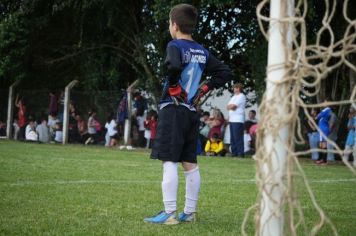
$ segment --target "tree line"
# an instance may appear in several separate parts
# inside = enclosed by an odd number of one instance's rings
[[[260,0],[194,0],[186,1],[176,0],[172,1],[164,0],[2,0],[0,4],[0,90],[6,90],[15,80],[21,80],[21,89],[54,89],[63,88],[66,84],[75,79],[80,81],[78,89],[84,91],[110,90],[120,91],[138,78],[140,88],[150,91],[158,99],[160,95],[161,85],[164,74],[163,62],[166,44],[170,39],[168,28],[168,10],[174,5],[181,2],[193,4],[199,9],[200,17],[198,28],[193,37],[230,66],[234,74],[234,82],[242,82],[249,91],[256,91],[258,101],[263,93],[267,58],[267,42],[260,32],[256,15],[256,7]],[[330,74],[323,84],[320,96],[331,95],[333,100],[343,99],[354,85],[355,75],[345,66]],[[325,9],[325,1],[308,0],[309,7],[307,15],[308,25],[308,41],[312,42],[316,39],[315,32],[320,28]],[[341,37],[347,23],[341,18],[343,0],[338,2],[336,16],[332,22],[337,37]],[[349,6],[352,15],[356,15],[356,1],[350,1]],[[323,38],[326,44],[330,38],[326,34]],[[264,13],[268,16],[268,9],[264,9]],[[345,91],[341,95],[336,91]],[[316,101],[321,98],[309,98]],[[2,91],[1,97],[7,96]]]

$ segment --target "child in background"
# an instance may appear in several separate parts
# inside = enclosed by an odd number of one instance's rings
[[[38,135],[36,131],[36,125],[35,121],[31,118],[30,120],[29,118],[29,122],[27,126],[26,125],[25,133],[25,137],[26,141],[38,141]]]
[[[349,118],[348,120],[347,127],[349,131],[348,132],[347,138],[345,144],[344,154],[343,157],[344,161],[348,161],[349,159],[349,155],[352,153],[354,144],[355,129],[354,124],[355,115],[355,111],[352,106],[349,111],[348,118]],[[354,157],[354,161],[356,159],[355,155]]]
[[[61,122],[57,122],[55,125],[55,131],[54,129],[55,137],[54,139],[55,143],[62,143],[63,141],[63,137],[62,126]]]
[[[151,111],[147,113],[146,118],[144,122],[144,127],[145,129],[144,133],[144,137],[146,140],[146,148],[152,147],[151,146],[152,144],[150,143],[151,137],[150,122],[151,124],[152,111]]]
[[[154,141],[156,137],[157,127],[158,122],[157,121],[157,113],[156,111],[152,111],[151,115],[151,119],[149,123],[150,133],[150,146],[148,147],[152,148],[154,144]]]
[[[326,165],[327,163],[327,151],[326,153],[327,147],[327,142],[326,138],[330,133],[329,120],[331,116],[332,111],[330,107],[326,106],[317,116],[316,119],[320,121],[318,121],[318,126],[321,131],[320,133],[319,131],[319,145],[320,149],[324,150],[319,153],[319,159],[314,163],[321,165]]]
[[[210,139],[207,142],[205,146],[205,150],[206,156],[225,156],[226,152],[224,149],[224,145],[222,140],[220,139],[219,134],[215,133],[214,133]]]
[[[245,126],[244,133],[244,154],[250,155],[253,154],[251,148],[251,140],[252,140],[250,135],[248,131],[249,131],[249,127],[247,126]]]
[[[49,129],[47,124],[47,120],[46,117],[42,117],[41,120],[41,124],[40,124],[36,127],[36,131],[38,134],[38,140],[43,143],[49,143],[50,139],[50,134]]]

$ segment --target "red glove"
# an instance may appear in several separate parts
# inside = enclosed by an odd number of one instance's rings
[[[169,87],[168,92],[171,97],[175,100],[175,99],[179,101],[177,102],[187,102],[187,94],[185,90],[178,84],[177,85],[171,86]]]
[[[198,105],[199,102],[202,97],[210,90],[207,84],[203,84],[199,89],[197,92],[197,94],[194,98],[192,103],[194,107],[195,106]]]

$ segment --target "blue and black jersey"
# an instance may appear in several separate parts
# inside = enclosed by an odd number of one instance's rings
[[[319,120],[318,125],[321,131],[327,136],[330,134],[329,122],[331,115],[332,111],[331,108],[327,107],[326,107],[318,114],[316,118]]]
[[[161,106],[173,103],[171,98],[166,91],[167,91],[168,87],[178,84],[182,87],[187,94],[187,104],[181,104],[188,107],[192,105],[192,101],[198,91],[202,76],[206,71],[206,74],[211,76],[211,80],[207,82],[209,89],[212,89],[220,87],[230,80],[232,79],[232,74],[229,68],[213,56],[201,45],[193,41],[181,39],[169,41],[167,47],[165,63],[167,71],[167,79],[165,82],[164,94],[160,102]]]

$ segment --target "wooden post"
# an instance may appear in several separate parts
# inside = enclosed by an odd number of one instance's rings
[[[12,137],[12,126],[13,120],[14,102],[14,88],[18,85],[20,81],[18,80],[12,84],[9,88],[8,101],[8,107],[7,118],[7,122],[6,135],[7,139],[11,139]]]
[[[127,92],[127,99],[128,113],[126,121],[125,119],[124,134],[124,145],[126,145],[131,144],[130,136],[131,132],[131,126],[132,108],[132,94],[133,88],[137,85],[138,81],[139,80],[136,80],[128,87]]]
[[[68,142],[68,134],[69,118],[69,114],[70,96],[70,90],[80,81],[74,80],[73,79],[65,88],[65,98],[64,103],[63,122],[63,128],[62,126],[63,134],[63,138],[62,143],[65,144]]]

